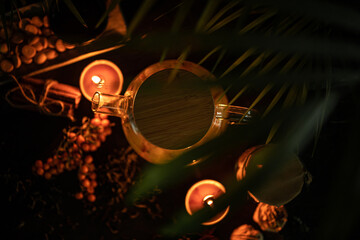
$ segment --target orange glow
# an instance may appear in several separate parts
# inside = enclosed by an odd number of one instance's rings
[[[91,100],[95,92],[99,91],[100,87],[102,92],[105,92],[109,94],[117,95],[121,93],[123,82],[123,76],[121,70],[117,66],[117,65],[110,61],[102,59],[103,60],[96,60],[85,67],[81,73],[79,81],[80,88],[81,92],[86,99]]]
[[[213,207],[214,203],[218,197],[225,193],[225,187],[221,183],[214,180],[207,179],[198,182],[191,186],[186,195],[185,200],[185,207],[187,212],[191,215],[206,206]],[[222,220],[227,214],[229,210],[229,205],[225,210],[219,213],[214,217],[205,222],[201,223],[204,225],[211,225],[216,223]]]

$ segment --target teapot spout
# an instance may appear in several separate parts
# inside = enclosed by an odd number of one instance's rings
[[[113,95],[99,92],[95,92],[95,93],[92,98],[92,105],[91,107],[93,112],[96,113],[107,114],[113,116],[121,117],[125,116],[128,108],[129,102],[129,98],[122,95]]]

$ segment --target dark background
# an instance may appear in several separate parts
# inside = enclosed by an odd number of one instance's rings
[[[63,137],[62,129],[75,125],[79,125],[83,116],[92,117],[90,103],[83,97],[75,114],[77,120],[74,124],[67,119],[45,115],[41,113],[13,108],[7,104],[3,97],[5,92],[14,85],[10,83],[0,87],[2,97],[0,107],[2,122],[2,131],[0,140],[2,205],[1,211],[3,239],[153,239],[160,238],[159,229],[164,226],[176,222],[179,213],[185,213],[184,200],[187,189],[195,182],[205,178],[210,178],[221,182],[235,177],[234,166],[239,155],[248,146],[239,146],[238,151],[231,152],[217,160],[220,164],[204,169],[198,169],[195,175],[186,179],[179,179],[179,183],[171,188],[157,195],[157,200],[162,210],[162,218],[153,219],[145,212],[141,212],[140,216],[134,219],[124,215],[117,226],[119,233],[112,234],[106,223],[116,208],[107,206],[107,202],[112,196],[106,184],[104,172],[99,172],[99,181],[103,183],[96,190],[97,200],[94,204],[77,200],[73,196],[79,189],[75,171],[64,173],[51,180],[46,180],[33,174],[32,167],[36,159],[45,159],[52,155]],[[265,239],[360,239],[360,234],[356,231],[359,220],[359,209],[358,205],[360,191],[358,142],[359,124],[359,98],[357,93],[358,87],[345,86],[340,89],[347,94],[342,94],[338,103],[323,126],[319,139],[308,144],[300,154],[300,158],[307,169],[312,174],[313,180],[310,185],[304,187],[300,195],[285,206],[289,215],[288,222],[280,233],[263,232]],[[118,65],[124,76],[123,94],[132,79],[143,69],[159,60],[159,55],[126,46],[115,51],[92,58],[37,76],[42,79],[51,78],[70,85],[77,86],[81,71],[88,64],[97,59],[107,59]],[[244,206],[232,207],[226,218],[214,226],[207,227],[195,234],[187,235],[193,239],[197,239],[209,232],[219,239],[228,239],[233,229],[242,224],[250,224],[259,229],[252,219],[252,213],[257,205],[250,197]],[[102,145],[100,149],[92,154],[99,169],[108,161],[108,155],[116,154],[117,150],[128,146],[122,131],[120,119],[110,116],[110,120],[116,124],[112,133]],[[250,92],[235,103],[239,105],[249,105],[255,96]],[[139,158],[139,174],[150,164]],[[192,54],[187,60],[198,62],[202,55]],[[153,27],[143,26],[137,34],[140,35]],[[178,52],[170,52],[167,59],[178,57]],[[229,91],[229,100],[236,93]],[[124,203],[119,203],[118,210],[122,207]],[[159,25],[163,28],[165,23]]]

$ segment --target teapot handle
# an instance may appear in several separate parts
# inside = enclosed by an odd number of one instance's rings
[[[226,120],[228,124],[233,125],[241,125],[246,124],[250,121],[255,118],[257,114],[255,110],[244,107],[237,106],[225,104],[217,104],[215,107],[215,116],[217,119]]]

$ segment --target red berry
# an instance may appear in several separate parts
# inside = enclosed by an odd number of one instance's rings
[[[87,188],[90,186],[90,181],[88,179],[84,179],[86,180],[83,180],[82,185]]]
[[[88,164],[88,168],[90,172],[94,171],[95,170],[95,166],[92,162],[91,164]]]
[[[49,170],[50,169],[50,165],[47,163],[46,162],[43,166],[44,170]]]
[[[94,144],[89,144],[90,150],[92,152],[96,151],[98,147]]]
[[[44,176],[46,180],[47,178],[47,180],[51,179],[52,175],[50,174],[52,173],[46,172]]]
[[[51,166],[53,162],[53,160],[50,156],[47,160],[47,163]]]
[[[79,200],[83,199],[83,193],[80,192],[75,194],[75,198]]]
[[[64,163],[59,163],[57,166],[59,171],[64,169],[65,165]]]
[[[105,142],[106,138],[106,134],[104,133],[100,134],[99,133],[99,138],[101,142]]]
[[[88,167],[86,165],[82,165],[84,166],[81,166],[80,171],[85,174],[89,171]]]
[[[90,149],[90,145],[86,143],[83,143],[82,146],[83,151],[88,152]]]
[[[99,118],[101,119],[105,119],[109,116],[106,114],[99,114]]]
[[[91,185],[88,189],[87,187],[87,192],[91,194],[92,194],[96,191],[95,190]]]
[[[89,175],[90,179],[95,180],[97,176],[96,177],[96,173],[93,172]]]
[[[91,119],[90,123],[94,126],[98,126],[102,123],[101,122],[100,118],[96,118],[98,117]]]
[[[96,196],[94,194],[90,194],[89,196],[88,194],[88,201],[93,202],[96,200]]]
[[[80,145],[85,142],[85,139],[83,135],[78,135],[77,140],[77,144]]]
[[[84,160],[86,164],[87,163],[88,164],[92,162],[93,160],[93,159],[92,155],[87,155]]]
[[[35,161],[35,165],[38,169],[39,168],[43,167],[43,162],[41,160],[37,160]]]
[[[68,135],[69,140],[71,141],[75,141],[76,139],[76,134],[73,132],[69,132]]]
[[[112,131],[112,129],[108,127],[109,128],[105,128],[104,133],[107,135],[111,135]]]
[[[90,184],[91,187],[96,188],[98,184],[97,183],[95,180],[92,180]]]
[[[44,174],[44,170],[42,168],[38,168],[36,171],[36,173],[40,176],[42,176]]]
[[[86,175],[81,173],[78,174],[78,178],[81,182],[82,181],[86,178]]]
[[[110,125],[110,121],[107,119],[102,119],[101,121],[101,125],[104,127],[108,127]]]
[[[104,127],[103,126],[99,126],[97,129],[97,133],[100,134],[104,132]]]
[[[72,150],[75,151],[77,151],[79,149],[78,145],[74,143],[72,146]]]

